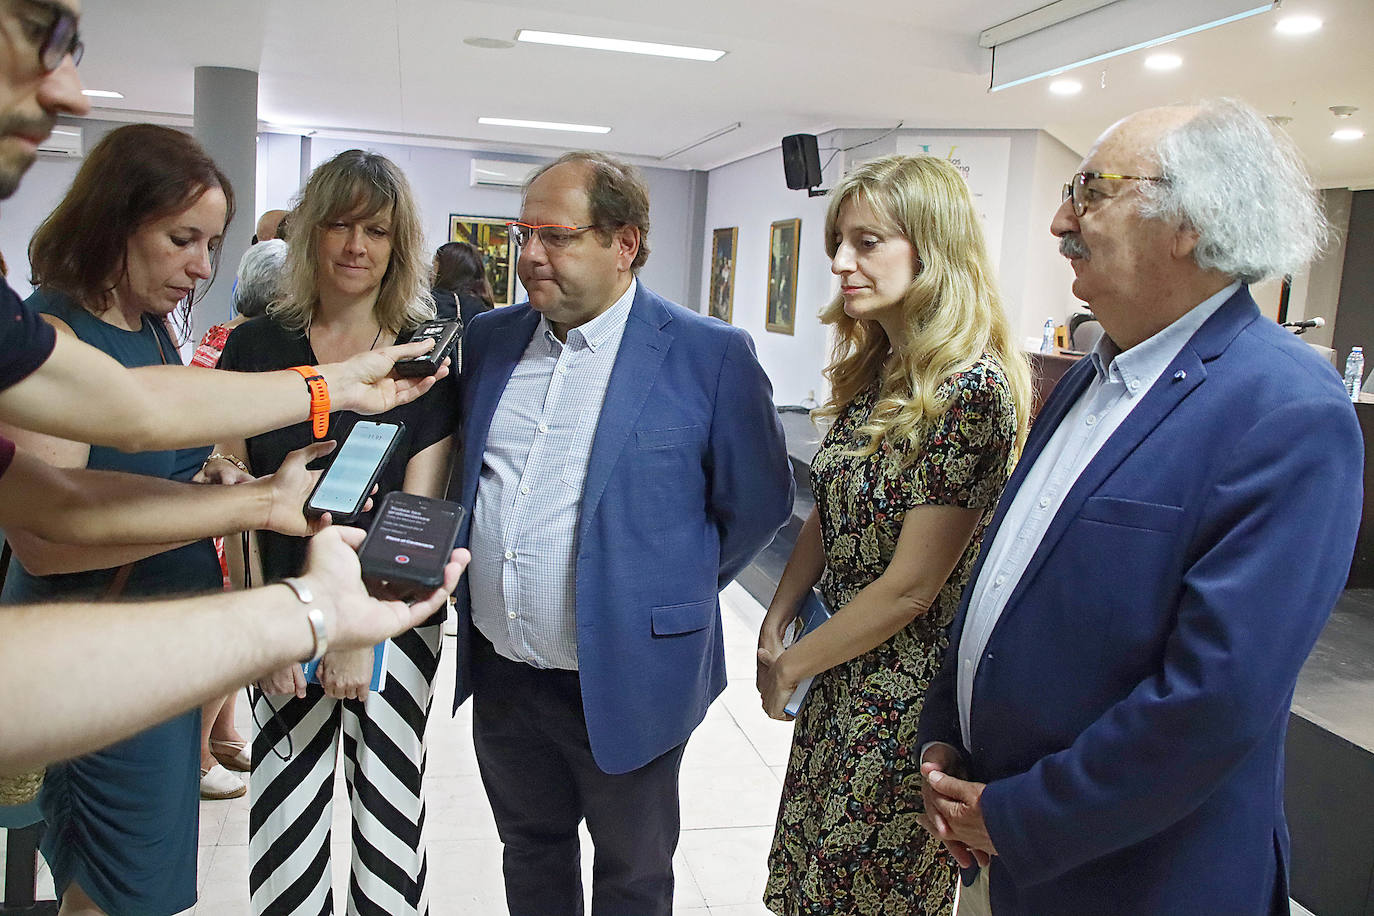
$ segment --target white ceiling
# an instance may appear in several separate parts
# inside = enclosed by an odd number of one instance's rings
[[[124,92],[123,101],[100,101],[94,117],[180,120],[192,114],[195,65],[243,67],[260,72],[259,117],[265,122],[356,138],[535,152],[589,145],[669,168],[711,168],[776,146],[783,135],[841,127],[1044,128],[1081,153],[1112,120],[1141,107],[1214,95],[1238,95],[1270,114],[1283,114],[1323,186],[1374,187],[1374,0],[1286,0],[1283,9],[1175,41],[1169,49],[1185,58],[1183,68],[1164,74],[1144,70],[1142,51],[1072,72],[1086,87],[1078,97],[1052,97],[1044,80],[989,95],[990,53],[976,46],[979,31],[1045,4],[1045,0],[873,0],[851,4],[803,0],[346,0],[86,0],[82,27],[88,50],[80,71],[87,86]],[[716,64],[533,45],[486,51],[462,43],[469,36],[511,39],[520,27],[721,48],[729,53]],[[608,135],[551,133],[477,125],[480,115],[609,125]],[[1344,145],[1331,140],[1333,104],[1360,107],[1348,125],[1366,128],[1368,138]],[[1318,14],[1326,26],[1314,35],[1286,38],[1272,29],[1279,14]],[[667,160],[661,157],[736,122],[742,127]]]

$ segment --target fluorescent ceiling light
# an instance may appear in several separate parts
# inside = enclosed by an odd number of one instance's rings
[[[1156,45],[1272,10],[1274,0],[1117,0],[1104,6],[1097,0],[1057,0],[1035,11],[1035,30],[1016,29],[1022,36],[1002,40],[993,47],[991,91],[998,91]],[[1015,19],[983,32],[985,37],[1015,23]]]
[[[1148,56],[1145,62],[1145,66],[1149,69],[1159,71],[1165,71],[1179,68],[1182,64],[1182,58],[1176,54],[1168,53],[1158,53]]]
[[[83,89],[82,92],[85,96],[97,98],[119,99],[123,99],[124,95],[119,92],[110,90],[90,89]]]
[[[1066,79],[1053,81],[1049,86],[1049,91],[1054,94],[1063,96],[1074,95],[1078,93],[1082,90],[1082,84],[1076,80]]]
[[[486,117],[478,117],[478,123],[484,125],[513,127],[586,133],[605,134],[611,131],[611,127],[565,123]]]
[[[1283,18],[1276,23],[1275,30],[1283,34],[1292,35],[1308,34],[1319,30],[1323,24],[1323,20],[1314,16],[1294,15]]]
[[[516,41],[630,53],[713,62],[724,56],[726,52],[721,50],[590,36],[522,29],[517,32]]]
[[[1342,128],[1332,133],[1332,139],[1340,141],[1352,141],[1361,139],[1366,135],[1364,130],[1356,128]]]

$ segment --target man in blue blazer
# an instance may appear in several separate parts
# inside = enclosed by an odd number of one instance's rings
[[[678,769],[686,741],[726,682],[718,593],[773,537],[790,515],[794,485],[770,386],[746,332],[665,301],[635,278],[648,253],[648,193],[634,169],[598,153],[568,153],[530,178],[513,234],[521,249],[517,268],[530,302],[475,317],[464,336],[463,454],[459,497],[471,512],[458,540],[475,554],[459,598],[459,676],[455,706],[472,693],[477,758],[503,843],[507,900],[512,916],[574,916],[583,912],[578,826],[585,818],[595,849],[592,910],[596,916],[669,916],[672,906],[672,858],[678,836]]]
[[[1288,835],[1283,812],[1283,743],[1296,677],[1347,578],[1361,507],[1362,443],[1352,406],[1330,364],[1258,311],[1246,284],[1299,270],[1320,246],[1325,227],[1313,188],[1295,153],[1256,112],[1234,101],[1139,112],[1101,136],[1069,186],[1051,227],[1075,272],[1074,294],[1088,303],[1106,333],[1094,352],[1068,372],[1043,407],[984,541],[983,552],[952,627],[950,650],[926,701],[920,728],[928,821],[963,865],[988,864],[965,894],[960,913],[1039,916],[1288,913]]]

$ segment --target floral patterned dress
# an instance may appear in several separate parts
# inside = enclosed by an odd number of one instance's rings
[[[981,537],[1009,474],[1016,433],[1014,406],[1001,365],[986,354],[976,364],[945,381],[940,395],[955,392],[949,410],[925,432],[917,459],[907,467],[889,441],[865,458],[845,454],[867,443],[856,431],[867,419],[878,395],[876,382],[853,400],[822,442],[811,468],[827,566],[818,586],[833,609],[841,608],[884,572],[892,558],[907,510],[928,503],[983,509],[976,532],[931,609],[875,649],[816,676],[796,723],[772,848],[764,902],[773,912],[790,916],[869,913],[875,916],[946,916],[953,911],[958,868],[939,842],[916,822],[922,806],[916,731],[925,691],[947,646],[946,633],[977,555]]]

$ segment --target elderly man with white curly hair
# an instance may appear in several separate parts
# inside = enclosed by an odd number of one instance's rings
[[[1075,271],[1074,294],[1090,306],[1106,332],[1093,352],[1065,376],[1043,408],[984,540],[983,552],[954,622],[946,663],[927,696],[920,726],[927,822],[976,880],[964,890],[960,914],[1247,914],[1288,913],[1288,835],[1283,812],[1284,737],[1295,680],[1346,579],[1361,511],[1362,443],[1354,412],[1333,367],[1257,310],[1247,284],[1300,269],[1322,245],[1327,231],[1312,184],[1290,144],[1247,105],[1224,100],[1141,112],[1119,121],[1099,139],[1068,186],[1050,228]]]

